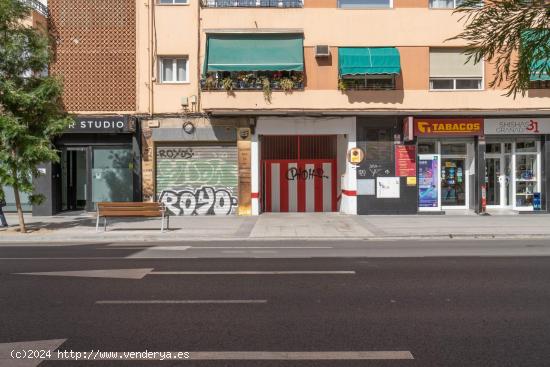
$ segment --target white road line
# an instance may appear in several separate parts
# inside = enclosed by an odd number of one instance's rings
[[[149,275],[322,275],[326,274],[339,275],[354,275],[357,273],[354,271],[157,271],[149,273]]]
[[[323,351],[301,352],[278,352],[260,351],[258,352],[189,352],[190,359],[199,360],[410,360],[415,359],[410,351]]]
[[[267,303],[267,300],[101,300],[94,303],[99,304],[263,304]]]
[[[320,247],[322,246],[316,247],[304,247],[294,246],[285,247],[263,246],[240,246],[228,247],[230,246],[224,247],[209,247],[195,246],[191,246],[192,249],[331,249],[334,247],[326,247],[328,246]]]

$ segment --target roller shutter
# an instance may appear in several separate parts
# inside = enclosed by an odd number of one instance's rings
[[[237,147],[233,145],[176,145],[156,146],[156,190],[158,199],[165,203],[170,215],[228,215],[235,214],[238,203],[238,166]]]

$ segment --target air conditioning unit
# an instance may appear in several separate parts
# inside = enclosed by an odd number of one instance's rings
[[[315,48],[315,57],[329,57],[330,55],[330,49],[328,45],[316,45]]]

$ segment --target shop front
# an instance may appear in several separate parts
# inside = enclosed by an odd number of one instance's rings
[[[54,142],[60,154],[60,162],[56,164],[45,164],[38,168],[43,174],[37,178],[36,190],[47,198],[44,203],[33,208],[33,215],[52,215],[56,213],[70,211],[94,211],[98,202],[110,202],[141,201],[140,178],[140,151],[136,137],[138,127],[136,121],[126,116],[78,116],[66,132]]]
[[[355,215],[356,209],[355,167],[345,160],[348,150],[355,147],[355,117],[259,117],[252,140],[252,212],[254,216],[262,212],[334,212],[339,211]]]
[[[546,150],[545,138],[550,134],[550,118],[527,117],[523,118],[489,118],[485,119],[485,182],[487,193],[487,209],[510,209],[516,211],[529,211],[545,209],[546,180],[544,174],[544,157]]]
[[[156,200],[165,204],[170,215],[177,216],[190,216],[215,215],[222,216],[239,214],[239,152],[237,142],[237,130],[235,125],[220,126],[207,124],[203,126],[194,126],[186,130],[174,127],[167,127],[152,129],[152,139],[154,148],[154,191]]]
[[[456,209],[476,209],[477,180],[476,175],[476,154],[479,144],[479,137],[483,135],[483,119],[477,118],[414,118],[414,134],[417,138],[418,156],[418,212],[441,212]]]

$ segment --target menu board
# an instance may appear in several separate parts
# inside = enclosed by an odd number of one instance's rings
[[[396,176],[403,177],[416,177],[416,146],[412,145],[395,145],[395,168]]]

